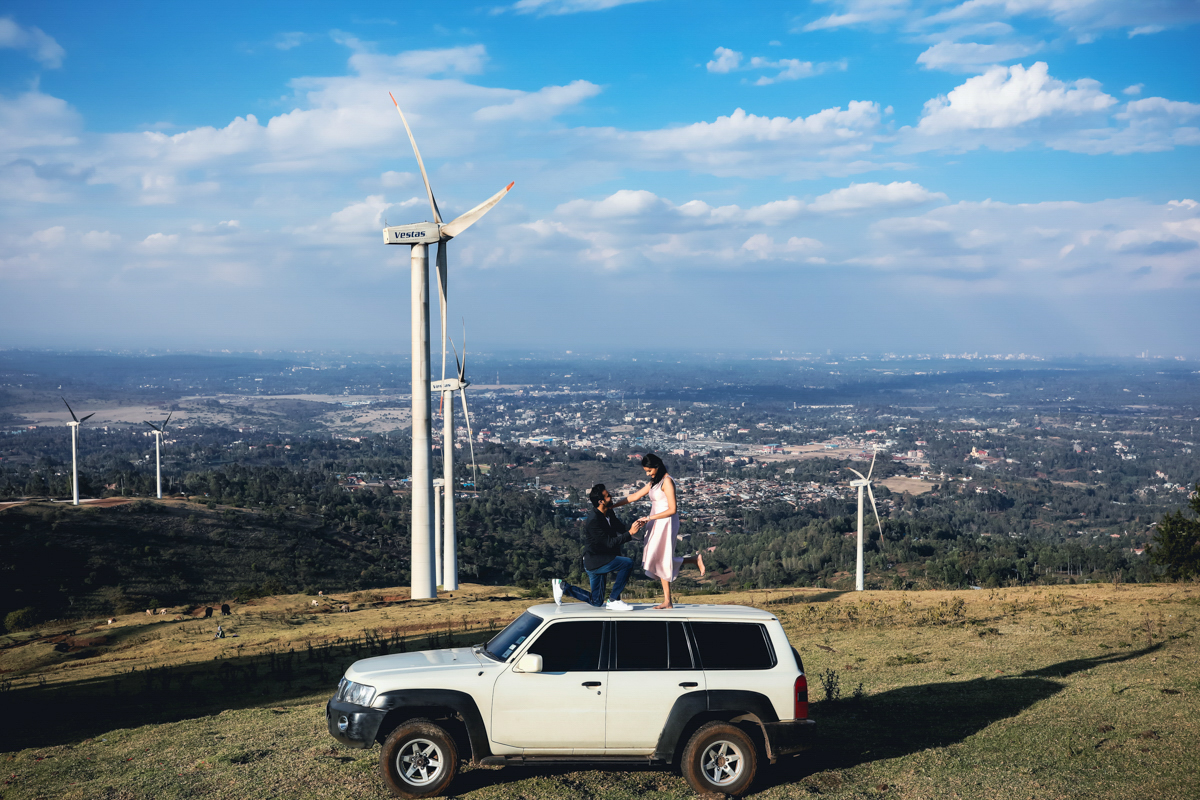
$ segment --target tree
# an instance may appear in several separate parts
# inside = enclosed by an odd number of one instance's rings
[[[1164,567],[1166,576],[1175,581],[1200,576],[1200,483],[1197,483],[1188,503],[1195,517],[1186,517],[1180,508],[1173,513],[1165,515],[1157,527],[1154,541],[1149,546],[1151,561]]]

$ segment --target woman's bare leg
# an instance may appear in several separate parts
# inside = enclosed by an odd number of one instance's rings
[[[661,578],[664,594],[664,601],[658,605],[653,607],[655,609],[668,609],[673,608],[671,593],[671,586],[670,581]]]
[[[692,564],[696,565],[700,572],[702,579],[706,574],[706,568],[700,553],[696,553],[698,554],[684,558],[683,565]]]

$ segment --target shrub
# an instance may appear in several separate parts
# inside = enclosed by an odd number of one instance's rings
[[[4,619],[4,626],[9,631],[13,631],[22,630],[33,626],[37,622],[36,610],[32,607],[26,607],[8,613]]]

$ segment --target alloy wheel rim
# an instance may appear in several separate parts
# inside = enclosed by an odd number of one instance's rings
[[[412,739],[405,743],[396,756],[396,765],[398,774],[407,783],[414,786],[426,786],[436,781],[441,775],[445,766],[445,758],[439,746],[433,741],[426,739]]]
[[[734,782],[741,776],[744,766],[744,758],[741,750],[736,743],[726,740],[719,740],[709,745],[705,750],[702,759],[702,769],[707,779],[712,783],[719,786],[727,785]]]

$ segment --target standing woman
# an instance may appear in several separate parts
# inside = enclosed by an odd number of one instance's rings
[[[661,458],[650,452],[643,457],[641,464],[649,479],[648,483],[636,492],[620,500],[614,502],[614,506],[625,505],[649,495],[652,505],[650,514],[637,521],[647,525],[644,541],[643,568],[648,577],[661,579],[665,600],[653,608],[660,609],[672,609],[671,583],[678,577],[683,564],[694,564],[700,569],[701,577],[705,576],[705,567],[701,556],[675,557],[674,552],[679,526],[675,486]]]

